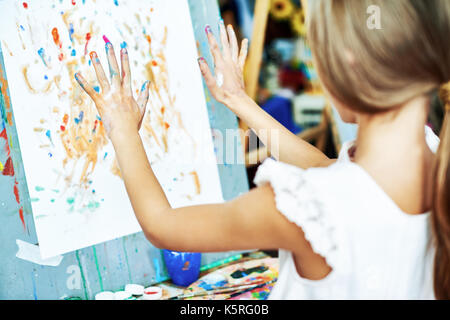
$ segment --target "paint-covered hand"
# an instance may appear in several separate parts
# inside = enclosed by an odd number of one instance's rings
[[[92,99],[96,106],[108,135],[112,139],[126,135],[132,132],[138,132],[142,123],[145,113],[146,106],[149,98],[149,83],[147,80],[142,87],[138,99],[134,99],[132,90],[130,69],[128,53],[125,45],[121,50],[121,72],[119,68],[112,45],[109,41],[105,40],[107,57],[109,65],[110,77],[111,81],[108,80],[96,52],[91,52],[90,57],[95,70],[101,91],[97,92],[85,79],[80,73],[75,73],[75,78],[80,85],[84,90]]]
[[[230,24],[226,29],[222,20],[219,24],[220,36],[222,47],[222,52],[209,26],[205,28],[208,39],[211,52],[213,56],[215,65],[214,76],[204,58],[199,58],[199,62],[200,68],[206,83],[211,93],[216,100],[226,105],[232,109],[235,101],[240,98],[246,96],[244,83],[243,72],[248,50],[248,40],[244,39],[239,50],[238,42],[233,28]]]

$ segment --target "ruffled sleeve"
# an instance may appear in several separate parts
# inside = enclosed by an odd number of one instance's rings
[[[259,186],[266,183],[270,183],[275,194],[276,207],[288,220],[302,228],[306,238],[310,243],[314,251],[324,257],[331,268],[336,269],[338,262],[338,247],[335,220],[327,207],[326,199],[316,190],[307,175],[307,171],[300,168],[270,159],[267,159],[258,169],[254,180],[255,184]]]

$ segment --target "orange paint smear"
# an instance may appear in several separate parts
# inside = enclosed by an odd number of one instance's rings
[[[196,194],[200,194],[201,192],[201,188],[200,181],[198,175],[199,174],[195,171],[189,172],[191,173],[189,174],[193,177],[196,189]]]
[[[53,40],[55,44],[56,45],[60,47],[61,48],[62,48],[62,44],[60,40],[59,33],[57,28],[53,28],[51,33],[52,33]]]

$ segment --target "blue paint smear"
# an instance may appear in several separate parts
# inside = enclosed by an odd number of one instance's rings
[[[120,46],[122,49],[127,48],[127,43],[124,41],[123,41]]]
[[[51,134],[50,130],[47,130],[46,133],[46,135],[52,144],[53,144],[51,136]]]
[[[74,48],[71,53],[71,56],[76,56],[76,51]]]
[[[103,158],[103,160],[105,160],[108,154],[106,151]]]
[[[94,89],[98,94],[100,91],[100,87],[99,86],[95,86]]]
[[[117,7],[119,5],[118,2],[118,0],[114,0],[114,3]]]
[[[84,117],[84,111],[81,111],[79,115],[79,117],[74,119],[75,123],[78,124],[82,122]]]
[[[69,37],[71,42],[73,42],[73,38],[74,30],[73,25],[71,22],[69,25]]]
[[[42,48],[40,48],[37,52],[45,66],[47,66],[47,64],[45,60],[45,50]]]

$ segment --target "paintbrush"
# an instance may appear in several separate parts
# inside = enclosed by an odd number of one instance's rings
[[[238,292],[230,294],[227,298],[228,299],[238,296],[247,292],[251,291],[255,289],[261,288],[265,286],[276,282],[277,280],[277,278],[274,278],[274,279],[264,283],[260,285],[258,285],[252,288],[244,289]]]
[[[218,288],[204,291],[195,293],[189,293],[183,294],[169,298],[168,300],[176,300],[188,298],[206,296],[218,294],[230,293],[230,292],[246,290],[256,288],[260,285],[264,285],[265,283],[266,282],[256,281],[258,282],[254,282],[243,285],[236,285],[220,287]]]

